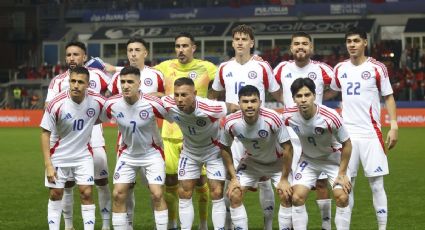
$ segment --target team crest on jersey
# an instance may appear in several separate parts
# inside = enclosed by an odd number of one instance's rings
[[[179,175],[182,176],[186,175],[185,174],[185,170],[184,169],[180,169],[179,171]]]
[[[248,78],[251,79],[253,79],[257,78],[257,73],[254,71],[250,71],[248,74]]]
[[[260,130],[259,129],[258,134],[261,138],[264,138],[268,136],[268,131],[264,130]]]
[[[197,73],[195,71],[191,71],[190,73],[189,71],[188,77],[193,80],[197,78]]]
[[[95,111],[93,108],[89,108],[86,113],[89,118],[90,116],[90,118],[94,116],[96,112]]]
[[[152,86],[153,82],[152,79],[148,78],[144,79],[144,84],[147,86]]]
[[[89,86],[91,89],[95,89],[96,87],[96,82],[94,80],[90,80],[89,82]]]
[[[206,125],[206,121],[202,119],[198,119],[196,122],[196,124],[200,127],[204,127]]]
[[[114,179],[116,180],[120,178],[120,175],[117,171],[114,175]]]
[[[315,127],[314,131],[316,135],[317,134],[318,135],[322,135],[324,133],[324,129],[321,127]]]
[[[317,77],[316,73],[312,72],[311,72],[309,73],[308,74],[308,78],[313,79],[311,80],[316,80]]]
[[[149,112],[145,110],[143,110],[139,112],[139,114],[140,118],[144,120],[148,118],[149,114]]]
[[[364,71],[364,73],[363,71],[361,75],[362,79],[367,80],[371,77],[371,73],[368,71]]]
[[[302,178],[302,174],[301,173],[297,173],[295,176],[295,179],[298,180]]]

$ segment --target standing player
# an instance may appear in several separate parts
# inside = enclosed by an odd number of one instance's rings
[[[93,152],[94,168],[95,172],[94,177],[95,183],[98,191],[99,205],[99,209],[101,212],[102,220],[102,230],[108,230],[110,223],[111,196],[108,184],[108,169],[105,148],[104,149],[105,143],[103,136],[101,124],[94,126],[90,142]],[[46,100],[46,104],[52,100],[56,95],[69,88],[69,83],[70,71],[74,68],[82,66],[87,59],[86,48],[84,44],[80,42],[69,42],[65,47],[66,56],[65,60],[68,70],[65,72],[53,78],[50,83]],[[65,230],[73,230],[73,194],[72,189],[75,183],[72,181],[68,181],[65,187],[63,198],[63,212],[65,223]],[[92,68],[88,68],[90,75],[89,88],[98,93],[103,93],[107,90],[107,86],[109,83],[109,78],[105,73],[98,69]]]
[[[132,184],[134,184],[137,173],[145,172],[154,207],[154,216],[157,230],[167,230],[168,210],[163,195],[163,186],[165,178],[165,172],[164,157],[162,147],[162,141],[159,134],[156,118],[162,118],[166,111],[158,98],[140,92],[140,70],[133,66],[129,66],[122,69],[120,73],[120,80],[122,93],[111,97],[106,101],[101,118],[103,120],[115,119],[122,137],[119,146],[119,157],[117,161],[114,174],[113,207],[112,221],[114,229],[119,230],[127,230],[128,224],[126,209],[126,202],[129,190]]]
[[[226,117],[223,134],[220,141],[222,146],[222,155],[231,179],[229,183],[227,194],[230,199],[230,206],[231,218],[235,229],[248,229],[248,217],[243,202],[245,192],[256,184],[263,177],[271,178],[281,198],[281,206],[288,204],[290,192],[290,185],[287,179],[290,172],[290,163],[292,160],[292,147],[289,135],[277,112],[261,107],[260,93],[257,88],[251,85],[243,86],[239,91],[239,105],[241,110]],[[245,150],[245,153],[240,162],[236,171],[232,161],[232,152],[230,147],[235,137],[242,143]],[[283,216],[279,214],[279,223],[283,222]],[[280,223],[279,229],[283,229]]]
[[[331,80],[334,78],[333,69],[325,63],[314,61],[310,59],[313,53],[313,47],[311,37],[310,35],[304,32],[297,32],[292,35],[290,49],[293,56],[294,60],[281,62],[273,71],[278,82],[282,87],[283,91],[283,100],[285,109],[295,106],[295,103],[290,88],[295,79],[308,77],[313,80],[316,86],[316,103],[321,105],[325,92],[325,88],[331,84]],[[322,229],[329,230],[331,229],[331,200],[328,192],[327,183],[327,176],[323,173],[319,178],[315,187],[316,189],[317,199],[316,201],[320,210],[322,219]],[[293,169],[295,170],[298,159],[301,154],[301,147],[297,136],[290,127],[288,129],[294,149],[294,160]],[[289,215],[292,211],[290,209],[284,210],[285,215]]]
[[[214,229],[223,229],[225,220],[226,209],[223,197],[223,187],[226,174],[225,168],[220,153],[220,149],[218,145],[219,130],[220,126],[219,123],[220,119],[226,115],[227,110],[226,103],[209,100],[196,96],[197,93],[194,86],[194,82],[189,78],[178,78],[174,83],[174,96],[166,96],[162,100],[167,111],[166,119],[170,121],[178,124],[183,134],[183,148],[180,156],[180,160],[178,172],[179,186],[179,209],[181,229],[191,229],[194,217],[194,213],[192,201],[192,195],[196,180],[200,177],[203,165],[206,166],[208,181],[212,203],[212,217]],[[232,110],[231,104],[229,110]]]
[[[164,74],[165,95],[173,94],[174,81],[179,78],[184,77],[188,77],[194,81],[196,91],[198,96],[203,97],[208,97],[208,84],[213,80],[216,73],[216,66],[212,63],[194,58],[194,54],[196,47],[194,38],[190,33],[183,32],[175,37],[175,51],[178,58],[165,61],[154,67]],[[178,182],[177,172],[179,157],[182,147],[182,142],[183,136],[177,124],[164,121],[162,129],[162,136],[164,143],[164,148],[166,164],[166,195],[165,197],[169,211],[169,228],[177,228],[177,204],[178,198],[177,196]],[[196,190],[198,197],[200,224],[200,229],[207,229],[208,209],[208,193],[209,195],[208,185],[206,182],[205,172],[203,172],[196,185]]]
[[[232,46],[235,51],[235,58],[220,65],[212,86],[213,98],[218,98],[220,93],[225,91],[225,102],[238,104],[238,92],[240,88],[246,85],[252,85],[258,88],[260,92],[260,97],[261,101],[265,102],[265,91],[268,91],[277,101],[281,101],[281,93],[280,88],[275,79],[271,68],[267,62],[254,60],[251,51],[254,46],[254,36],[252,28],[246,25],[239,25],[232,30],[232,38],[233,36]],[[260,203],[264,213],[265,229],[272,229],[274,206],[274,195],[270,180],[264,178],[258,183]],[[236,167],[244,151],[242,144],[236,138],[232,145],[232,155]],[[230,223],[226,223],[226,227],[229,228]]]
[[[335,66],[335,79],[332,81],[331,88],[342,92],[342,114],[353,145],[352,155],[350,161],[349,166],[351,174],[351,180],[354,188],[358,167],[360,162],[362,163],[365,175],[368,179],[373,196],[373,203],[376,213],[379,229],[386,229],[388,211],[386,194],[384,188],[383,176],[389,173],[388,163],[384,143],[382,137],[380,118],[380,97],[383,96],[390,119],[391,123],[391,128],[388,133],[386,141],[388,145],[388,149],[392,149],[396,144],[398,136],[398,127],[396,119],[396,105],[393,96],[393,92],[385,65],[370,57],[365,56],[365,51],[368,44],[366,32],[358,28],[354,28],[347,32],[345,36],[347,49],[350,56],[349,60],[340,63]],[[352,191],[350,197],[350,206],[352,207],[354,203],[354,195]]]
[[[332,186],[337,208],[336,209],[335,223],[337,229],[349,229],[350,223],[350,215],[351,211],[348,205],[348,195],[351,189],[350,179],[347,173],[347,168],[351,152],[351,142],[345,129],[341,118],[336,111],[320,104],[316,104],[315,83],[310,78],[298,78],[291,84],[291,90],[296,107],[287,108],[283,113],[283,117],[285,124],[293,129],[298,136],[302,147],[302,154],[295,171],[292,186],[293,193],[292,196],[292,216],[294,229],[307,229],[308,215],[305,206],[305,202],[309,192],[322,172],[326,174],[329,182]]]
[[[93,165],[92,150],[91,146],[89,142],[93,127],[97,120],[104,104],[104,99],[101,95],[87,89],[89,85],[89,71],[83,67],[79,66],[70,70],[69,89],[56,96],[52,100],[47,106],[41,124],[42,130],[41,139],[46,173],[45,184],[49,188],[48,221],[49,229],[59,230],[62,210],[62,200],[65,184],[69,178],[73,178],[77,183],[80,191],[82,216],[84,224],[84,229],[94,229],[95,219],[95,207],[92,197],[92,189],[94,173]]]

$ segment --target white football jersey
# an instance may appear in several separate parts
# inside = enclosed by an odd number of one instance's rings
[[[302,154],[310,158],[327,161],[330,160],[337,163],[340,162],[340,155],[342,146],[341,144],[350,138],[344,127],[342,119],[336,111],[323,105],[316,104],[317,108],[316,114],[308,120],[305,120],[300,113],[297,107],[286,108],[283,113],[283,118],[285,125],[290,127],[295,131],[301,143],[302,149]]]
[[[140,81],[141,79],[140,89],[142,93],[165,92],[164,87],[163,74],[159,71],[145,65],[143,70],[140,71]],[[108,86],[108,90],[113,94],[111,95],[115,95],[122,92],[120,81],[120,71],[114,74],[110,83]]]
[[[221,91],[225,90],[225,101],[231,103],[238,104],[239,99],[238,97],[238,93],[241,88],[246,85],[252,85],[258,88],[262,102],[265,103],[265,91],[274,92],[281,89],[273,75],[272,69],[268,63],[251,59],[251,60],[242,65],[234,60],[222,63],[219,67],[212,85],[212,89],[216,91]]]
[[[89,85],[90,89],[97,93],[104,94],[110,81],[110,77],[104,72],[98,69],[94,68],[86,67],[89,71],[90,76]],[[69,70],[53,78],[50,83],[48,90],[46,101],[47,102],[51,101],[53,97],[64,91],[69,89],[69,75],[70,71]],[[102,126],[101,124],[97,124],[93,129],[92,137],[91,138],[90,143],[92,147],[100,147],[105,146],[105,141],[103,137]]]
[[[156,154],[160,154],[164,159],[162,140],[160,136],[157,124],[157,118],[163,118],[166,112],[160,99],[156,97],[141,93],[140,99],[135,104],[131,105],[126,102],[121,94],[110,97],[106,102],[100,118],[103,122],[115,118],[120,134],[120,140],[118,152],[118,155],[127,154],[127,159],[137,161],[138,158]]]
[[[293,99],[292,94],[290,88],[292,84],[296,79],[301,78],[305,78],[307,77],[313,80],[316,86],[316,98],[315,103],[322,104],[324,90],[326,85],[330,85],[332,80],[334,77],[333,68],[324,63],[320,62],[311,60],[309,64],[301,68],[296,65],[294,60],[281,62],[274,70],[274,75],[278,83],[282,86],[283,94],[283,99],[285,107],[292,107],[296,105]]]
[[[64,167],[74,166],[91,157],[92,151],[89,142],[93,127],[99,116],[106,99],[99,94],[88,89],[84,99],[79,105],[70,99],[69,89],[61,93],[52,99],[46,108],[40,126],[45,129],[51,132],[50,143],[50,148],[51,158],[53,165]]]
[[[171,122],[174,122],[178,124],[183,134],[183,148],[186,153],[190,154],[192,159],[199,161],[217,158],[217,153],[219,153],[219,140],[220,118],[226,117],[227,110],[225,102],[211,100],[199,97],[196,97],[196,107],[194,112],[190,114],[187,114],[178,108],[172,96],[164,96],[162,100],[166,109],[168,112],[166,119]]]
[[[380,117],[380,97],[393,94],[387,70],[385,65],[369,57],[365,62],[357,66],[353,65],[349,59],[336,65],[335,70],[335,77],[332,82],[331,89],[341,91],[342,95],[342,116],[344,120],[351,137],[366,137],[377,136],[382,140]]]
[[[228,115],[225,120],[224,129],[223,133],[220,139],[221,145],[230,146],[235,136],[243,144],[245,151],[243,158],[252,158],[256,163],[265,164],[275,162],[283,159],[280,151],[278,145],[290,140],[290,137],[284,124],[279,114],[273,110],[265,108],[260,108],[259,117],[256,123],[251,125],[246,123],[244,119],[241,111]]]

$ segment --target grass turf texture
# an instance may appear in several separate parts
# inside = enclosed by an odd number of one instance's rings
[[[47,229],[47,211],[48,191],[44,186],[44,166],[40,144],[40,136],[41,130],[37,128],[0,128],[0,142],[1,150],[0,173],[1,177],[0,190],[0,229]],[[391,174],[385,177],[385,186],[388,198],[389,208],[389,214],[388,229],[423,229],[425,225],[423,193],[425,189],[425,177],[421,174],[425,160],[423,140],[425,128],[404,128],[399,130],[399,142],[396,148],[389,153],[390,169]],[[372,196],[366,179],[361,172],[356,182],[355,195],[355,206],[352,217],[351,229],[377,229],[376,219],[372,203]],[[136,191],[135,229],[154,229],[154,224],[150,208],[150,203],[146,187],[137,182]],[[244,202],[248,212],[250,229],[262,229],[263,218],[258,199],[258,193],[249,192]],[[111,177],[115,164],[115,149],[116,128],[106,128],[104,132],[106,138],[110,171]],[[311,192],[307,204],[309,215],[309,229],[320,229],[320,216],[315,200],[315,194]],[[74,225],[76,229],[83,229],[79,202],[78,190],[74,190]],[[101,228],[101,219],[97,209],[96,218],[96,230]],[[274,229],[278,228],[277,217],[278,203],[276,203]],[[195,217],[194,230],[197,226],[198,217]],[[335,214],[335,201],[333,207],[332,218]],[[97,206],[97,195],[95,191],[95,201]],[[112,190],[112,177],[109,184]],[[213,224],[209,219],[210,230]],[[195,204],[195,214],[197,209]]]

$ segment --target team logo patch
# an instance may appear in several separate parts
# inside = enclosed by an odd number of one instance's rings
[[[201,127],[204,127],[206,125],[206,121],[202,119],[198,119],[196,122],[197,125]]]
[[[302,174],[301,173],[297,173],[295,176],[295,179],[298,180],[302,178]]]
[[[311,80],[316,80],[317,77],[316,73],[312,72],[311,72],[309,73],[308,74],[308,78],[313,79]]]
[[[322,135],[324,133],[324,129],[320,127],[315,127],[314,132],[316,133],[314,134]]]
[[[250,71],[248,74],[248,78],[251,79],[253,79],[257,78],[257,73],[254,71]]]
[[[267,137],[268,136],[268,132],[265,130],[259,130],[258,133],[259,136],[263,138]]]
[[[139,114],[140,118],[144,120],[148,118],[149,114],[149,112],[145,110],[143,110],[139,112]]]
[[[95,111],[93,108],[89,108],[86,113],[89,118],[90,116],[90,118],[94,116],[96,112]]]
[[[114,175],[114,179],[117,180],[120,178],[120,175],[117,171]]]
[[[364,71],[364,73],[363,71],[361,75],[362,79],[367,80],[371,77],[371,73],[368,71]]]
[[[186,175],[185,174],[185,170],[184,169],[180,169],[179,171],[179,175],[182,176]]]
[[[144,84],[147,86],[152,86],[153,82],[152,79],[148,78],[144,79]]]
[[[197,73],[193,71],[191,72],[189,72],[188,77],[193,80],[197,78]]]
[[[96,87],[96,82],[94,80],[90,80],[89,82],[89,86],[91,89],[95,89]]]

